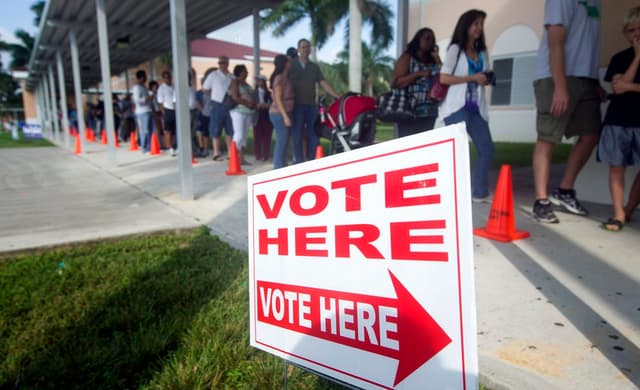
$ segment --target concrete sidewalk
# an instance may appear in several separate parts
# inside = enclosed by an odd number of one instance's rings
[[[559,225],[540,225],[529,216],[533,197],[531,169],[519,169],[512,172],[518,229],[531,231],[531,238],[506,244],[474,237],[481,381],[491,389],[634,389],[640,386],[640,214],[619,233],[608,233],[599,228],[599,222],[609,217],[610,209],[605,205],[586,204],[592,215],[584,218],[561,213]],[[177,160],[167,155],[147,156],[126,150],[125,144],[117,151],[116,164],[109,163],[105,146],[88,144],[88,153],[78,158],[63,148],[5,149],[0,152],[2,186],[0,190],[0,252],[158,230],[205,225],[227,242],[240,249],[247,250],[247,213],[246,176],[225,176],[226,163],[200,159],[193,172],[195,201],[180,201]],[[473,204],[474,227],[485,225],[490,204]],[[271,164],[261,162],[245,169],[250,175],[271,169]],[[563,167],[554,167],[553,177],[556,183]]]

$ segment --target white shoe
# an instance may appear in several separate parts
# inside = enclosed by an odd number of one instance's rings
[[[175,157],[176,155],[177,154],[175,149],[171,148],[170,147],[170,152],[172,157]]]
[[[490,194],[485,197],[480,198],[472,197],[472,202],[477,203],[491,203],[492,201],[492,195]]]

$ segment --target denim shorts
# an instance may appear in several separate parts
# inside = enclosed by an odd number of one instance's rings
[[[598,161],[609,164],[611,166],[625,166],[640,165],[640,127],[627,127],[611,125],[604,125],[600,138],[597,151],[597,157]]]

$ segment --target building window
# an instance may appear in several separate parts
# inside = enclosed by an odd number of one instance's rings
[[[536,65],[537,53],[527,53],[516,56],[507,58],[497,58],[493,60],[493,66],[496,76],[496,85],[492,88],[491,97],[491,104],[495,106],[526,105],[534,105],[535,102],[532,83]]]

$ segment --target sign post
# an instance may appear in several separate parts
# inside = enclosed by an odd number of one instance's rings
[[[464,124],[459,124],[254,176],[248,178],[250,322],[250,344],[300,366],[355,386],[367,388],[444,388],[475,389],[478,385],[478,375],[468,143]]]

